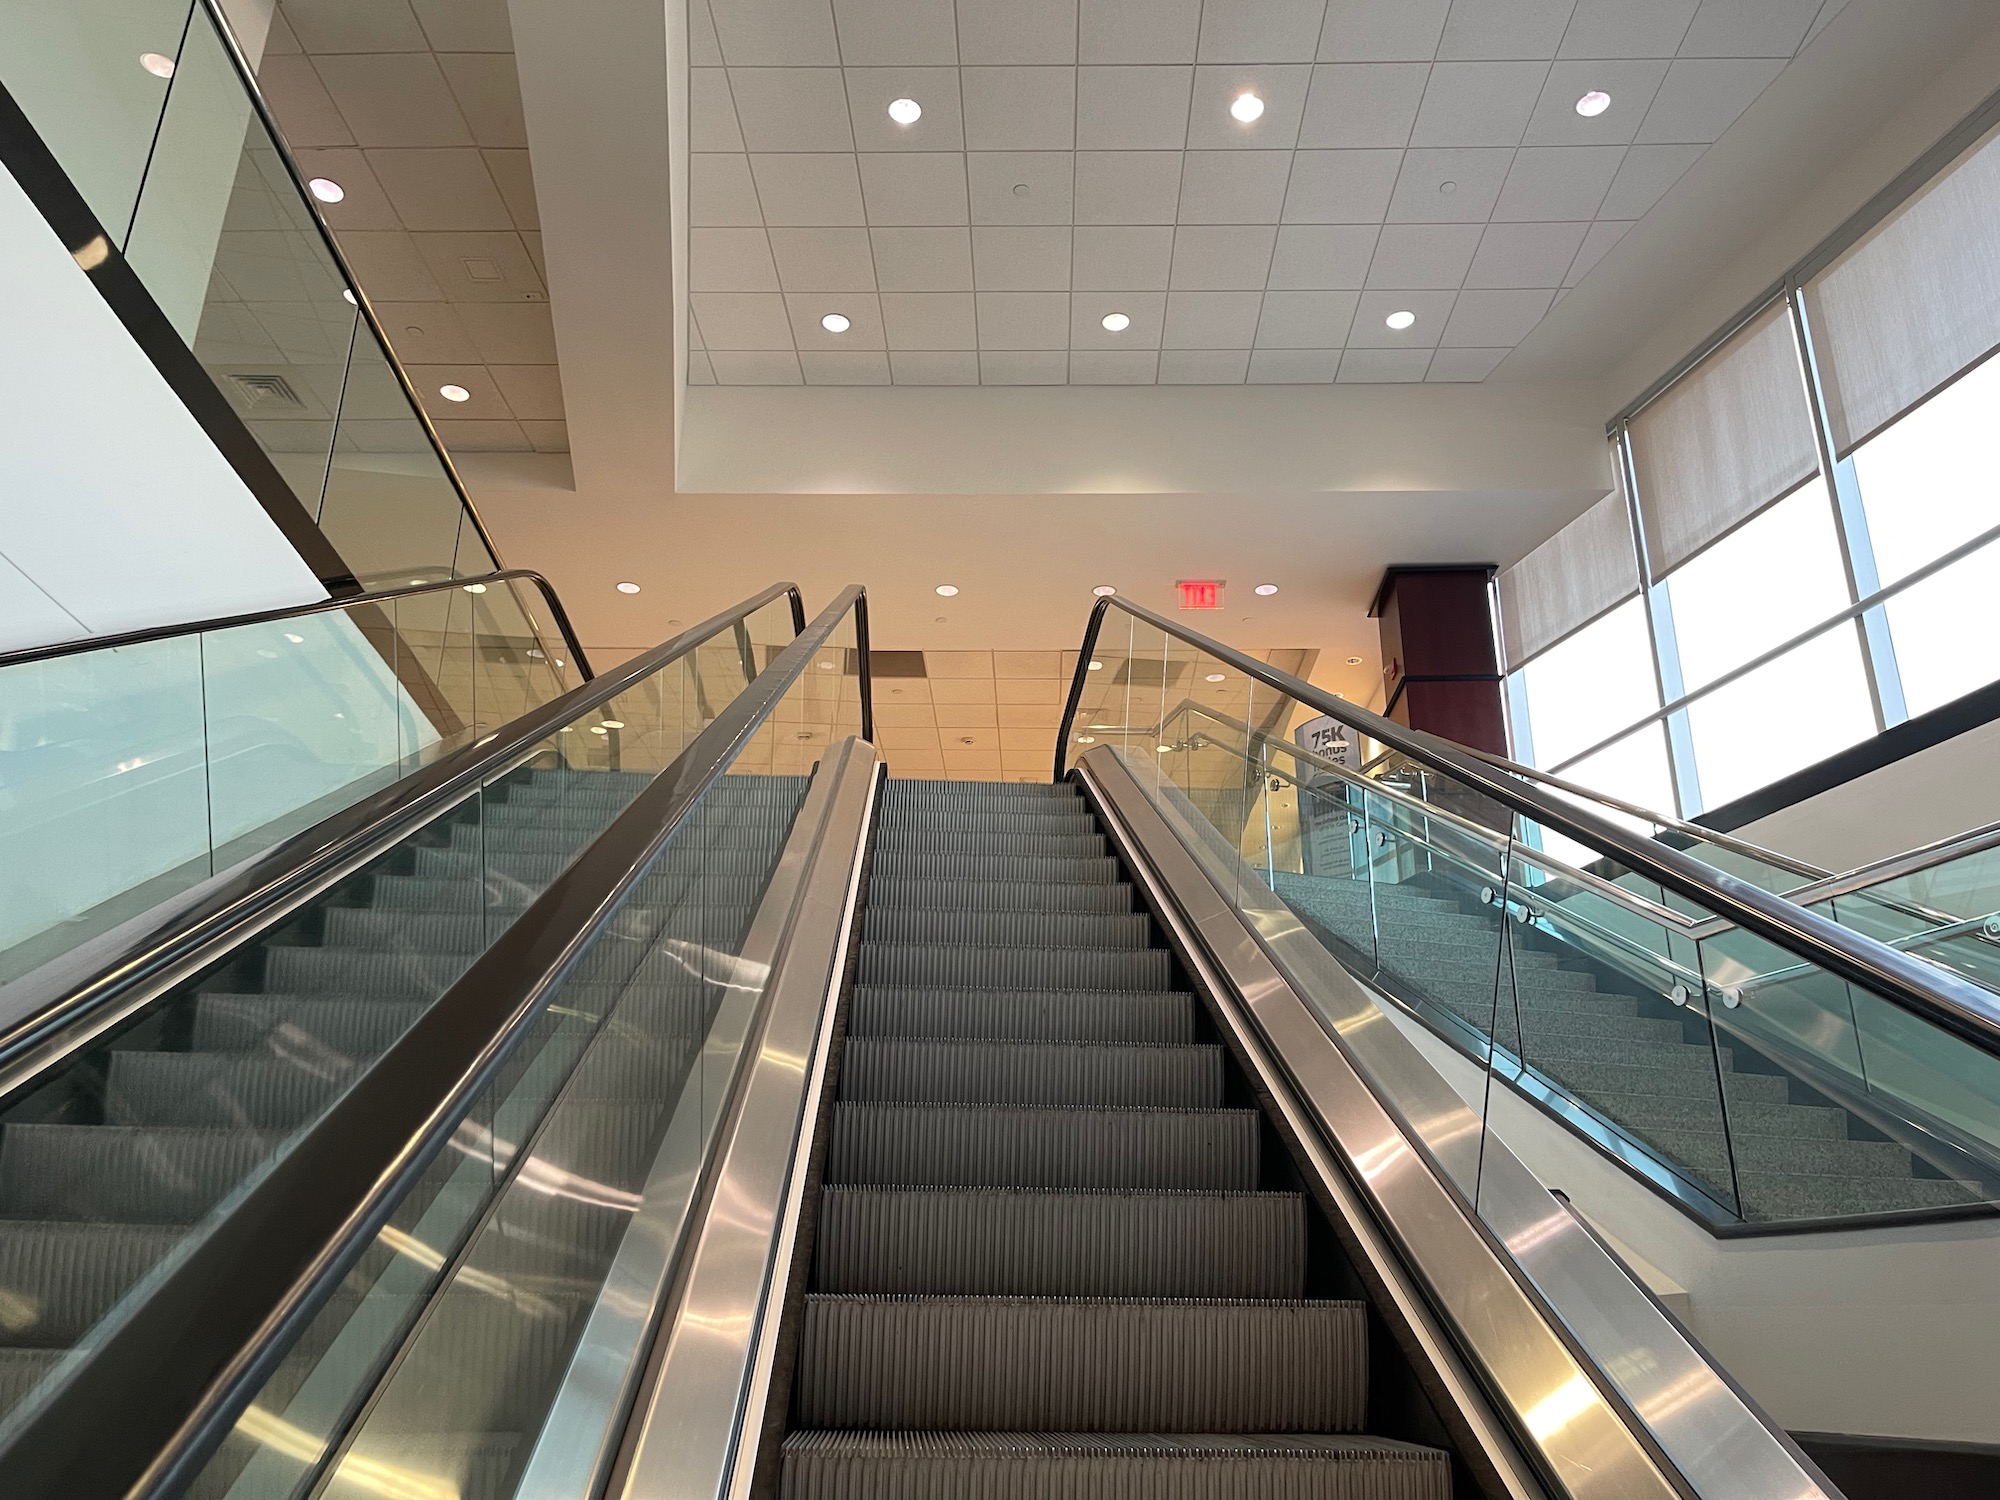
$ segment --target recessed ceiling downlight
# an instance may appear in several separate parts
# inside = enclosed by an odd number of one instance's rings
[[[1395,331],[1403,331],[1412,327],[1418,319],[1413,311],[1405,309],[1391,312],[1384,320],[1387,327]]]
[[[1115,333],[1123,332],[1130,327],[1131,321],[1130,316],[1122,312],[1113,312],[1104,316],[1101,320],[1101,325],[1105,330]]]
[[[935,593],[943,597],[954,597],[960,592],[956,585],[943,584],[935,587]]]
[[[1362,664],[1363,658],[1359,656],[1350,656],[1345,659],[1347,664],[1351,666],[1357,666]]]
[[[140,64],[145,71],[161,79],[171,79],[176,69],[176,64],[173,58],[154,52],[142,53],[139,59]]]
[[[851,327],[851,321],[846,315],[836,312],[830,312],[822,317],[820,321],[822,328],[829,332],[837,334],[848,332]]]
[[[1588,118],[1599,116],[1606,112],[1611,104],[1610,94],[1600,90],[1591,90],[1582,95],[1576,103],[1575,110],[1581,116]]]
[[[1102,669],[1102,661],[1093,660],[1089,663],[1088,670],[1094,671]]]
[[[1093,595],[1099,597],[1108,597],[1113,596],[1118,592],[1114,586],[1106,585],[1099,585],[1092,589]]]
[[[1264,101],[1254,93],[1246,92],[1237,96],[1230,105],[1229,113],[1238,121],[1244,123],[1252,123],[1261,117],[1265,110]]]
[[[641,586],[635,582],[627,581],[620,581],[615,584],[616,590],[622,594],[635,595],[641,591]]]
[[[471,394],[467,388],[454,384],[446,384],[439,387],[439,393],[444,399],[457,403],[462,403],[468,401]]]
[[[341,203],[345,196],[344,189],[335,181],[322,177],[315,177],[308,180],[308,186],[314,198],[324,203],[331,204]]]
[[[900,125],[909,125],[914,123],[922,116],[922,108],[915,100],[908,98],[899,98],[888,104],[887,111],[891,119]]]
[[[1225,674],[1221,673],[1211,673],[1205,675],[1205,681],[1211,683],[1219,683],[1225,681]]]
[[[1278,592],[1278,586],[1270,583],[1256,585],[1254,591],[1257,595],[1266,597],[1274,595]]]

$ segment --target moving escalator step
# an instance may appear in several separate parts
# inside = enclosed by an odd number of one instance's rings
[[[1186,993],[1129,991],[1021,991],[869,986],[856,988],[850,1008],[849,1038],[938,1036],[966,1040],[1060,1040],[1086,1042],[1187,1043],[1196,1039],[1195,1012]]]

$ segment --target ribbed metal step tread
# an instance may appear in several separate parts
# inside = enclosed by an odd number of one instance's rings
[[[1223,1096],[1223,1049],[1213,1045],[1102,1044],[980,1041],[852,1037],[845,1048],[839,1082],[839,1098],[854,1102],[921,1102],[1201,1108],[1219,1107]]]
[[[0,1344],[19,1347],[63,1347],[81,1337],[147,1271],[171,1251],[187,1231],[175,1225],[59,1222],[7,1220],[0,1238],[0,1300],[8,1316],[0,1326]]]
[[[890,878],[878,873],[871,874],[867,906],[869,912],[897,912],[907,909],[1001,912],[1017,911],[1127,913],[1134,909],[1134,893],[1129,883],[1095,884],[957,879],[947,882]]]
[[[1327,1301],[854,1296],[811,1294],[806,1297],[795,1381],[796,1416],[802,1426],[828,1428],[1171,1432],[1352,1432],[1363,1422],[1367,1403],[1367,1327],[1362,1303]]]
[[[862,927],[864,941],[898,944],[1095,948],[1107,951],[1145,949],[1152,941],[1151,920],[1146,914],[968,910],[945,908],[876,909],[871,903]]]
[[[11,1217],[163,1224],[192,1223],[248,1175],[277,1144],[278,1136],[230,1129],[184,1129],[110,1125],[7,1124],[0,1132],[0,1211]]]
[[[911,855],[974,855],[986,858],[998,856],[1056,858],[1079,858],[1104,857],[1108,848],[1103,835],[961,833],[932,827],[905,825],[899,828],[884,828],[877,847],[882,854]]]
[[[856,986],[849,1010],[848,1035],[855,1038],[878,1037],[1181,1043],[1194,1041],[1197,1031],[1195,998],[1186,992],[1100,991],[1042,991]]]
[[[919,802],[927,800],[951,804],[963,802],[1025,800],[1082,801],[1080,790],[1070,783],[1025,783],[972,782],[937,778],[892,777],[887,784],[885,802],[892,805]]]
[[[926,853],[877,848],[871,868],[871,876],[906,882],[997,882],[1116,884],[1124,879],[1117,860],[1109,856],[1086,858]],[[439,855],[445,851],[426,851],[421,854]]]
[[[1280,1192],[1069,1192],[1017,1189],[882,1188],[834,1185],[823,1189],[816,1242],[815,1287],[827,1293],[1054,1295],[1129,1297],[1300,1298],[1305,1290],[1305,1206],[1300,1195]]]
[[[779,1500],[1452,1500],[1450,1459],[1443,1451],[1377,1438],[1322,1434],[1186,1435],[1020,1432],[891,1432],[803,1430],[785,1436]]]
[[[1187,1110],[1005,1107],[842,1103],[834,1106],[824,1181],[874,1185],[1016,1186],[1034,1188],[1092,1188],[1249,1190],[1258,1182],[1260,1114],[1254,1110]]]
[[[1101,951],[1085,949],[1024,950],[1002,946],[957,946],[933,944],[895,944],[864,941],[861,946],[857,982],[873,985],[985,988],[1166,990],[1172,987],[1173,955],[1163,949]]]
[[[298,1126],[320,1111],[360,1070],[354,1061],[331,1058],[296,1059],[252,1054],[113,1051],[106,1084],[105,1113],[112,1121],[150,1126],[249,1128],[259,1130],[285,1130]]]

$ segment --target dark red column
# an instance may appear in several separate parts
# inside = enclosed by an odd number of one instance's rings
[[[1388,717],[1395,721],[1475,748],[1501,754],[1507,753],[1501,674],[1497,663],[1489,584],[1497,569],[1489,563],[1388,568],[1369,613],[1379,619]]]

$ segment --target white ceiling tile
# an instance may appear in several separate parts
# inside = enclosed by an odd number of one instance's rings
[[[708,4],[703,0],[689,0],[688,9],[689,52],[691,66],[723,66],[724,60]]]
[[[798,357],[805,383],[809,385],[887,385],[891,383],[889,363],[885,352],[871,350],[801,352]]]
[[[550,364],[497,364],[488,366],[509,410],[517,420],[563,420],[564,412],[559,374],[556,365]]]
[[[449,451],[462,453],[475,452],[533,452],[533,445],[519,424],[511,420],[481,421],[453,420],[440,411],[434,421],[439,439]]]
[[[1074,231],[1072,276],[1076,290],[1164,290],[1167,286],[1172,257],[1174,230],[1168,225],[1151,226],[1080,226]]]
[[[1069,289],[1071,268],[1070,229],[1066,226],[983,226],[972,229],[974,284],[980,291],[1060,291]]]
[[[1845,8],[1848,0],[1825,0],[1820,12],[1809,28],[1804,41],[1801,46],[1801,51],[1812,43],[1835,17]]]
[[[287,140],[296,148],[351,145],[354,138],[308,57],[267,57],[259,71],[259,78]]]
[[[1349,349],[1342,355],[1338,383],[1414,383],[1422,380],[1433,358],[1429,349]]]
[[[1076,293],[1071,296],[1071,326],[1069,342],[1073,349],[1129,350],[1158,348],[1161,341],[1167,293],[1125,289]],[[1103,318],[1113,313],[1122,313],[1131,320],[1125,331],[1114,333],[1102,327]]]
[[[936,228],[911,227],[903,228],[879,228],[869,231],[881,291],[971,291],[973,284],[969,229],[962,227]]]
[[[1177,152],[1081,152],[1076,154],[1076,219],[1077,223],[1171,225],[1177,218],[1182,159]]]
[[[1494,289],[1559,287],[1590,226],[1585,222],[1493,224],[1487,228],[1464,284],[1469,288]]]
[[[1620,146],[1594,146],[1586,147],[1531,147],[1519,151],[1492,216],[1496,222],[1546,222],[1586,220],[1594,217],[1620,167],[1628,148]]]
[[[1193,349],[1187,350],[1168,350],[1161,352],[1157,379],[1159,384],[1241,384],[1245,380],[1250,355],[1248,349],[1226,350]]]
[[[1544,62],[1441,62],[1433,66],[1423,103],[1411,136],[1411,145],[1423,147],[1514,146],[1520,142],[1550,69]]]
[[[1074,153],[970,153],[966,158],[973,222],[983,224],[1065,224],[1071,221],[1074,166]]]
[[[1590,227],[1563,281],[1564,288],[1577,285],[1632,227],[1632,223],[1600,220]]]
[[[1206,0],[1202,8],[1198,58],[1204,62],[1310,62],[1315,57],[1326,9],[1326,0]]]
[[[354,270],[358,284],[368,290],[371,300],[396,301],[445,301],[445,295],[411,235],[403,231],[348,231],[340,236],[341,249]]]
[[[447,146],[475,144],[473,137],[456,104],[433,54],[428,53],[387,53],[317,56],[315,65],[322,80],[360,146]]]
[[[872,153],[859,157],[861,180],[870,225],[892,226],[965,224],[967,208],[964,158],[956,153]]]
[[[384,186],[368,163],[367,155],[356,147],[297,150],[295,156],[302,171],[310,176],[324,176],[340,184],[346,195],[340,203],[323,206],[321,211],[331,227],[341,236],[353,230],[396,229],[405,227]]]
[[[1460,224],[1394,224],[1383,226],[1366,285],[1379,288],[1452,290],[1462,286],[1484,232],[1484,226]]]
[[[841,60],[848,68],[908,65],[921,66],[955,66],[959,59],[953,0],[832,0]]]
[[[1286,223],[1379,224],[1388,212],[1404,152],[1395,150],[1301,151],[1295,154],[1283,215]]]
[[[1049,64],[1075,63],[1076,58],[1077,0],[957,0],[959,62],[964,65]]]
[[[707,356],[717,385],[800,385],[802,380],[796,352],[786,350],[745,352],[710,351]]]
[[[1272,289],[1311,290],[1315,289],[1348,290],[1363,286],[1379,234],[1375,225],[1286,225],[1279,230],[1268,283]]]
[[[970,67],[960,70],[966,149],[974,151],[1024,151],[1071,150],[1076,140],[1075,94],[1076,70],[1071,67]]]
[[[820,292],[816,293],[788,293],[785,298],[795,345],[801,350],[882,349],[885,343],[882,314],[875,294],[863,292]],[[837,334],[824,328],[820,320],[830,314],[841,314],[849,320],[848,330]]]
[[[1699,0],[1579,0],[1557,55],[1566,59],[1673,58],[1696,11]]]
[[[688,385],[698,385],[707,386],[716,384],[715,376],[706,351],[695,349],[688,352],[686,377]]]
[[[1179,217],[1182,224],[1275,224],[1281,218],[1293,155],[1285,151],[1245,152],[1191,151],[1185,154]]]
[[[1309,384],[1330,383],[1335,379],[1342,357],[1338,349],[1315,349],[1295,348],[1273,349],[1260,348],[1251,355],[1246,379],[1249,384]]]
[[[1512,350],[1497,348],[1493,349],[1439,349],[1432,359],[1424,379],[1432,383],[1469,383],[1483,381]]]
[[[1313,70],[1309,64],[1204,64],[1196,69],[1187,142],[1191,149],[1290,149],[1296,145]],[[1245,124],[1229,114],[1232,102],[1247,92],[1263,100],[1266,108],[1257,120]]]
[[[1414,149],[1406,153],[1387,217],[1398,222],[1483,222],[1491,215],[1516,153],[1510,150],[1486,148]]]
[[[829,0],[714,0],[709,7],[724,58],[730,66],[838,66],[841,60]]]
[[[690,223],[700,226],[762,226],[763,220],[747,156],[696,154],[690,158]]]
[[[555,364],[557,356],[552,317],[547,302],[470,302],[457,304],[457,313],[481,359],[491,364]]]
[[[891,350],[971,350],[977,347],[974,298],[970,292],[884,293],[880,298],[885,330]]]
[[[1169,285],[1178,290],[1260,290],[1266,285],[1276,231],[1272,226],[1180,226],[1175,233],[1175,250]]]
[[[1078,385],[1107,384],[1146,385],[1155,383],[1159,355],[1154,349],[1140,350],[1075,350],[1069,356],[1069,382]]]
[[[912,352],[892,350],[889,356],[894,384],[901,385],[977,385],[979,381],[979,355],[969,349],[962,352]]]
[[[1443,335],[1442,343],[1455,347],[1478,348],[1510,347],[1520,342],[1548,312],[1554,290],[1517,289],[1513,290],[1470,290],[1460,293]]]
[[[1642,143],[1713,143],[1776,77],[1785,65],[1780,61],[1759,59],[1699,59],[1674,61],[1635,139]]]
[[[1256,347],[1263,349],[1337,349],[1344,344],[1359,301],[1359,292],[1331,290],[1273,290],[1265,295],[1256,335]],[[1254,361],[1251,376],[1255,379]]]
[[[301,45],[312,53],[371,53],[427,51],[432,45],[406,0],[371,0],[367,3],[355,3],[351,0],[288,0],[284,14]]]
[[[705,346],[711,350],[791,350],[794,346],[784,296],[774,293],[689,293],[692,311],[700,322]]]
[[[1172,66],[1082,67],[1078,74],[1077,145],[1079,150],[1178,150],[1185,144],[1193,68]]]
[[[744,147],[725,69],[690,69],[689,122],[689,145],[693,152],[740,152]]]
[[[515,49],[507,9],[488,0],[413,0],[413,7],[432,47],[440,51],[511,53]]]
[[[452,231],[416,233],[410,236],[448,299],[460,302],[514,302],[545,299],[547,292],[519,234],[511,232]],[[364,278],[363,287],[373,285]]]
[[[1430,66],[1410,63],[1373,63],[1369,64],[1323,64],[1314,69],[1311,91],[1298,143],[1305,148],[1400,148],[1406,145],[1423,99]]]
[[[777,275],[784,289],[791,292],[875,291],[875,270],[870,248],[869,231],[861,228],[778,228],[769,232],[770,251],[775,258]]]
[[[439,53],[438,61],[461,112],[480,146],[524,148],[528,146],[517,72],[512,54],[472,53]]]
[[[1090,64],[1192,63],[1195,59],[1202,0],[1081,0],[1079,14],[1079,62]]]
[[[1390,349],[1428,349],[1437,345],[1459,292],[1433,290],[1372,290],[1363,292],[1347,342],[1350,347]],[[1412,311],[1418,319],[1412,327],[1400,330],[1388,328],[1385,320],[1393,311]]]
[[[851,68],[844,70],[854,139],[860,151],[954,151],[964,149],[958,69],[909,67]],[[924,111],[916,122],[902,126],[888,116],[887,105],[900,98],[913,99]]]
[[[1068,294],[1060,292],[982,292],[975,295],[979,342],[982,349],[1046,350],[1067,348],[1069,340]]]
[[[478,363],[483,359],[453,304],[442,302],[375,302],[375,310],[400,360],[405,364]]]
[[[1248,349],[1254,340],[1263,294],[1255,291],[1216,292],[1202,291],[1175,291],[1169,293],[1163,343],[1168,349]]]
[[[1555,56],[1577,0],[1454,0],[1436,54],[1441,59],[1463,60],[1546,59]]]
[[[1821,0],[1704,0],[1678,50],[1681,57],[1738,58],[1791,58],[1800,48],[1821,8]]]
[[[750,161],[765,222],[770,225],[807,227],[859,225],[866,222],[855,156],[847,154],[801,154],[752,155]]]
[[[1702,146],[1641,146],[1630,148],[1597,213],[1597,217],[1610,220],[1635,220],[1643,216],[1687,171],[1707,148]]]
[[[1069,357],[1067,349],[1041,352],[1009,351],[983,351],[978,355],[982,383],[990,385],[1053,385],[1066,383]]]
[[[738,68],[729,69],[729,81],[746,146],[752,152],[822,152],[852,148],[845,86],[840,70],[831,68]]]
[[[541,234],[537,232],[522,231],[520,238],[538,276],[546,283],[547,273]]]
[[[515,226],[479,150],[468,148],[417,148],[413,149],[375,149],[367,153],[370,168],[407,230],[509,230]]]
[[[1317,57],[1326,62],[1430,61],[1435,55],[1451,0],[1328,0]]]
[[[1663,60],[1562,61],[1553,66],[1523,140],[1530,145],[1627,144],[1633,139],[1650,106],[1669,65]],[[1612,105],[1600,115],[1588,118],[1577,113],[1577,101],[1593,90],[1609,94]]]
[[[765,230],[748,228],[694,228],[689,231],[689,290],[705,292],[775,292],[781,288]]]

